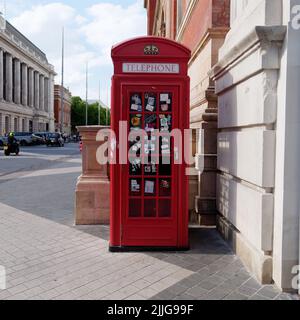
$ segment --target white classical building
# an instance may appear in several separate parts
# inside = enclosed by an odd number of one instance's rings
[[[54,131],[54,75],[55,77],[54,67],[48,63],[46,55],[10,24],[0,16],[2,28],[0,30],[0,135],[12,131]]]
[[[277,286],[287,291],[295,289],[295,277],[298,270],[299,260],[300,164],[300,0],[231,0],[231,29],[219,54],[219,62],[211,72],[211,76],[216,82],[219,114],[218,155],[217,203],[219,212],[218,227],[231,243],[240,257],[262,282],[267,283],[274,281]]]

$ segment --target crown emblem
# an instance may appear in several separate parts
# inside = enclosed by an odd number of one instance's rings
[[[157,46],[153,45],[147,45],[144,49],[144,54],[147,55],[157,55],[159,54],[159,50]]]

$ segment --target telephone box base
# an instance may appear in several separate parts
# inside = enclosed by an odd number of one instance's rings
[[[109,251],[113,253],[130,252],[159,252],[163,251],[164,252],[168,251],[169,252],[188,251],[191,249],[188,247],[181,248],[173,247],[128,247],[124,246],[120,247],[110,246],[109,249]]]

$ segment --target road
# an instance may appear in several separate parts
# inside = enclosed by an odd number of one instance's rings
[[[69,144],[64,148],[31,147],[22,149],[19,157],[12,156],[8,158],[0,156],[0,281],[2,269],[6,272],[6,290],[2,288],[0,283],[0,300],[50,300],[100,299],[111,300],[165,299],[184,300],[229,299],[238,300],[278,299],[285,300],[296,299],[296,297],[280,293],[275,286],[261,286],[242,264],[215,230],[205,229],[191,229],[191,250],[186,252],[130,253],[113,254],[108,252],[108,238],[109,228],[105,226],[74,226],[74,194],[77,177],[81,174],[81,158],[77,144]]]

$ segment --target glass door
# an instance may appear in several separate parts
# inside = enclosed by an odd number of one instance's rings
[[[177,219],[178,211],[176,189],[177,191],[177,170],[174,164],[174,143],[171,133],[172,129],[178,127],[177,110],[177,90],[163,87],[151,88],[141,87],[137,89],[127,89],[126,93],[128,130],[128,156],[129,162],[124,177],[127,195],[126,208],[122,228],[122,241],[124,246],[177,246]]]

